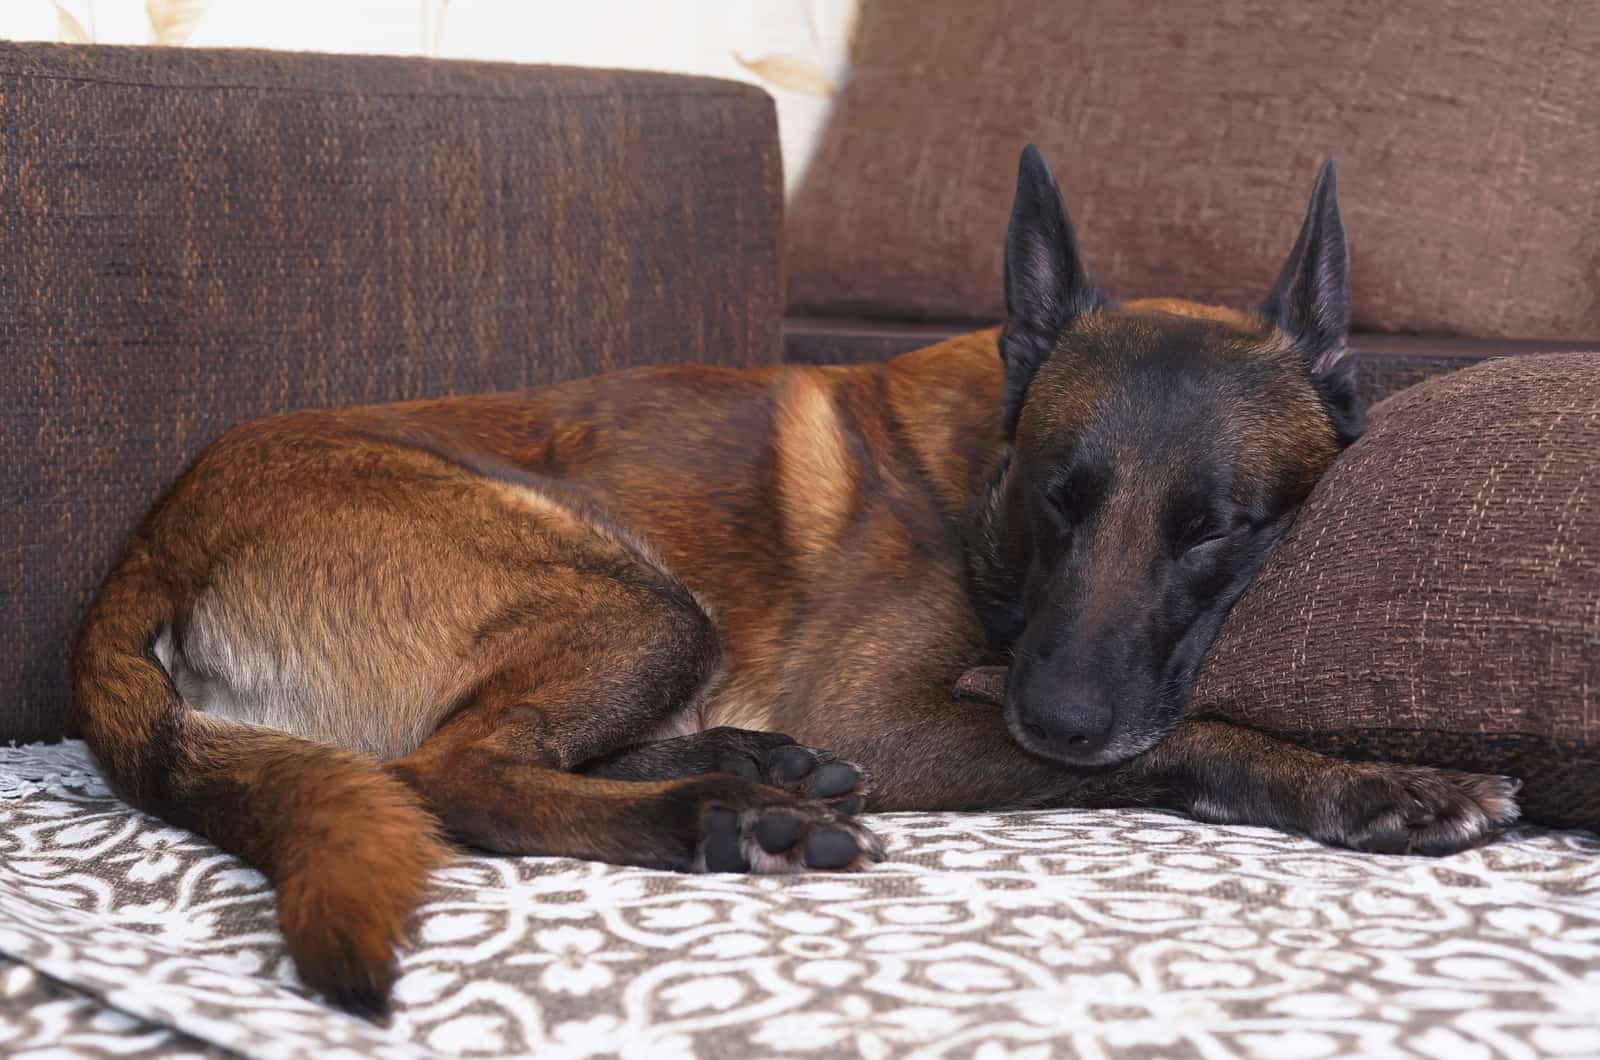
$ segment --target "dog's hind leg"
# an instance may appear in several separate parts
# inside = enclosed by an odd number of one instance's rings
[[[574,775],[577,766],[638,739],[697,697],[716,664],[715,629],[687,594],[639,570],[624,574],[567,572],[564,592],[545,579],[543,598],[561,597],[562,607],[510,608],[494,625],[496,667],[416,750],[385,767],[416,791],[455,841],[506,854],[572,857],[676,870],[773,872],[850,868],[880,855],[877,838],[836,808],[742,776],[720,773],[638,782]]]
[[[393,774],[414,788],[456,842],[512,855],[561,856],[682,871],[767,872],[852,868],[881,856],[881,846],[872,833],[832,807],[736,776],[715,773],[667,781],[631,782],[580,776],[548,767],[549,724],[537,707],[514,707],[491,698],[465,708],[412,754],[387,765]]]

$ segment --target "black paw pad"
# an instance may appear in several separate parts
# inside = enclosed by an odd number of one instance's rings
[[[816,757],[809,751],[799,746],[791,745],[777,749],[767,759],[769,773],[774,781],[781,784],[791,784],[810,773],[816,766]]]
[[[710,872],[747,872],[750,867],[741,849],[738,816],[733,810],[719,808],[708,811],[705,824],[706,836],[703,849],[706,869]]]
[[[799,838],[804,824],[800,818],[786,814],[769,814],[761,817],[757,822],[754,830],[757,841],[766,853],[776,855],[790,850]]]
[[[761,778],[760,768],[749,755],[734,753],[722,757],[718,763],[718,771],[731,774],[750,781],[759,782]]]
[[[819,869],[832,869],[843,868],[855,860],[859,853],[859,848],[854,838],[846,832],[831,828],[824,828],[813,831],[804,844],[803,857],[806,866]]]
[[[858,783],[859,775],[856,769],[845,763],[832,761],[817,768],[810,785],[810,795],[819,798],[829,798],[849,793]]]

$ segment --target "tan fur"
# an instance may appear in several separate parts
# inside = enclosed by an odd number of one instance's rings
[[[802,562],[824,559],[835,548],[851,514],[857,488],[855,464],[846,451],[838,416],[824,377],[819,373],[797,370],[787,375],[777,389],[774,437],[777,459],[778,491],[783,514],[785,538]]]

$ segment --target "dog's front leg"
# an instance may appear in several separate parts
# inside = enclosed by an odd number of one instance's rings
[[[1012,740],[998,708],[966,695],[888,710],[860,712],[809,735],[870,770],[878,786],[867,807],[874,811],[1156,806],[1178,810],[1208,822],[1264,826],[1302,833],[1327,844],[1374,852],[1440,855],[1467,848],[1516,820],[1518,782],[1509,778],[1384,763],[1357,763],[1319,754],[1223,720],[1181,720],[1155,748],[1120,765],[1098,770],[1076,770],[1025,751]]]
[[[1177,809],[1209,822],[1266,826],[1303,833],[1324,843],[1372,852],[1441,855],[1467,848],[1516,820],[1519,812],[1514,797],[1521,783],[1510,778],[1388,763],[1358,763],[1319,754],[1221,719],[1182,720],[1155,748],[1100,778],[1091,779],[1076,792],[1075,804],[1103,799],[1112,804],[1143,788],[1152,804]]]
[[[823,713],[778,722],[804,741],[828,748],[840,757],[863,766],[873,777],[874,790],[866,805],[872,812],[955,810],[976,811],[1084,804],[1084,784],[1096,779],[1025,751],[1011,738],[999,709],[972,699],[931,694],[861,707],[849,712]],[[1115,784],[1124,804],[1147,803],[1156,793],[1146,780],[1130,777]],[[1110,794],[1098,788],[1091,798],[1097,801]]]

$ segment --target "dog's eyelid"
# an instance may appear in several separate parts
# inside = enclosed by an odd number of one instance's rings
[[[1046,482],[1042,492],[1044,500],[1064,518],[1069,520],[1076,516],[1078,496],[1069,477],[1064,475],[1057,475]]]
[[[1181,548],[1178,558],[1180,562],[1188,560],[1197,560],[1210,556],[1224,545],[1232,541],[1234,537],[1234,531],[1221,531],[1189,542],[1185,547]]]
[[[1058,522],[1058,529],[1064,534],[1066,539],[1070,539],[1080,514],[1070,491],[1059,488],[1050,490],[1046,497],[1047,504],[1056,515]]]
[[[1202,510],[1194,510],[1181,522],[1175,538],[1179,551],[1183,551],[1218,532],[1216,525],[1209,512]]]
[[[1248,517],[1241,513],[1219,518],[1208,512],[1197,512],[1190,517],[1177,537],[1177,551],[1179,555],[1184,555],[1214,546],[1232,539],[1243,531],[1251,529],[1251,523]]]

